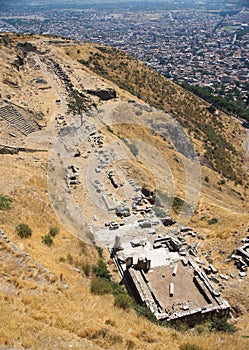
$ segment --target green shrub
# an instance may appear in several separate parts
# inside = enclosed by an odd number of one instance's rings
[[[55,237],[59,232],[59,228],[57,227],[51,227],[49,231],[50,236]]]
[[[97,251],[100,258],[103,258],[103,248],[98,246],[95,246],[95,248]]]
[[[202,350],[202,349],[199,345],[188,343],[183,343],[185,344],[180,345],[179,350]]]
[[[20,225],[16,226],[16,230],[19,237],[23,238],[27,238],[31,236],[32,235],[32,231],[28,225],[24,224],[18,224]]]
[[[220,332],[230,333],[234,333],[236,330],[234,326],[228,323],[228,317],[224,317],[220,318],[216,317],[214,318],[213,318],[210,325],[211,329],[211,330],[222,331]]]
[[[212,225],[217,223],[218,221],[218,219],[217,218],[213,218],[209,220],[208,221],[208,225]]]
[[[95,278],[91,281],[91,285],[90,287],[91,293],[96,294],[94,295],[98,295],[111,294],[112,292],[112,286],[109,280],[107,280],[103,278]]]
[[[123,293],[115,295],[114,304],[114,305],[118,307],[126,310],[131,308],[132,304],[132,300],[130,296],[129,295],[125,293]]]
[[[175,212],[177,214],[178,214],[180,210],[183,206],[184,204],[184,200],[178,197],[173,197],[172,208]],[[190,207],[186,202],[185,205],[187,205],[190,209]]]
[[[221,180],[216,183],[219,185],[224,185],[226,182],[226,180],[224,179]]]
[[[0,210],[9,210],[11,209],[12,201],[10,198],[4,195],[0,195]]]
[[[165,212],[162,208],[155,206],[157,207],[153,207],[153,210],[155,214],[157,217],[164,218],[166,216]]]
[[[235,190],[236,189],[232,189],[233,192],[240,196],[241,196],[241,193],[240,192]]]
[[[109,280],[110,280],[111,276],[107,268],[107,266],[105,262],[101,259],[98,260],[98,264],[96,267],[96,265],[92,267],[92,271],[96,276],[97,277],[103,278]]]
[[[135,311],[136,311],[138,315],[143,316],[150,320],[152,322],[156,324],[158,324],[158,321],[153,313],[146,307],[142,306],[138,304],[134,304]]]
[[[108,124],[107,129],[110,133],[113,133],[113,130]]]
[[[42,236],[42,243],[43,243],[48,246],[51,246],[53,243],[53,239],[51,235],[49,234]]]
[[[126,292],[122,286],[123,285],[118,284],[120,283],[115,282],[111,282],[112,284],[112,294],[114,295],[123,294],[121,293],[126,293]]]

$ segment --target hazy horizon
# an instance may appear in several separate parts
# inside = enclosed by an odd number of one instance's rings
[[[249,6],[248,1],[246,0],[237,0],[236,2],[227,0],[205,0],[201,1],[195,0],[162,0],[158,1],[150,0],[55,0],[52,2],[48,0],[22,0],[17,2],[14,0],[0,0],[0,11],[9,11],[22,10],[22,9],[34,11],[38,10],[55,9],[55,8],[62,9],[77,8],[96,7],[100,8],[108,6],[119,7],[129,6],[136,10],[138,7],[139,9],[143,8],[146,10],[151,10],[154,8],[180,9],[181,8],[197,8],[220,9],[226,8],[226,5],[231,3],[235,6],[241,7],[244,6]]]

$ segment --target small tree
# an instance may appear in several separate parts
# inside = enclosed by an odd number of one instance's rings
[[[43,243],[48,246],[51,246],[53,243],[53,239],[50,234],[48,234],[43,236],[42,237],[42,243]]]
[[[27,238],[31,236],[32,235],[32,231],[28,225],[24,224],[18,224],[20,225],[16,226],[16,230],[19,237],[23,238]]]
[[[86,105],[87,97],[83,94],[81,93],[77,90],[72,90],[69,95],[68,104],[67,103],[69,111],[73,113],[74,115],[79,114],[81,119],[81,126],[82,124],[82,117],[83,119],[82,113],[87,110]]]

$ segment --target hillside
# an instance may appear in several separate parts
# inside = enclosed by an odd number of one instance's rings
[[[197,344],[202,350],[248,348],[248,297],[248,276],[240,280],[233,260],[223,263],[241,243],[241,239],[247,235],[249,217],[247,159],[245,129],[235,120],[219,111],[212,114],[205,102],[162,77],[148,67],[117,50],[93,45],[89,43],[83,44],[60,38],[8,34],[0,37],[0,166],[1,172],[0,195],[10,199],[10,206],[0,208],[0,227],[7,236],[0,234],[1,264],[0,290],[1,348],[30,349],[68,349],[178,349],[186,343]],[[90,267],[96,265],[102,254],[115,281],[119,281],[118,273],[106,249],[91,244],[96,238],[93,233],[103,228],[105,222],[113,219],[113,214],[108,212],[101,201],[94,180],[99,175],[107,192],[114,191],[105,175],[107,170],[95,171],[104,163],[117,174],[118,183],[129,177],[142,187],[156,192],[160,208],[168,209],[173,218],[194,228],[200,235],[199,246],[201,257],[206,260],[206,251],[221,273],[234,273],[236,277],[222,282],[221,295],[231,303],[233,317],[230,321],[238,330],[233,334],[210,332],[208,324],[189,329],[176,330],[159,326],[140,316],[132,308],[125,310],[114,305],[114,295],[93,295],[90,287],[95,277]],[[32,236],[23,240],[17,235],[16,226],[22,222],[32,228]],[[51,246],[44,243],[44,236],[50,232],[51,226],[60,229]],[[180,207],[168,204],[171,197],[182,201]],[[78,169],[80,182],[74,179],[71,164]],[[190,211],[184,216],[179,208],[185,204]],[[118,201],[124,194],[119,188],[115,194]],[[130,187],[124,187],[128,198]]]
[[[196,149],[204,159],[207,164],[224,176],[230,179],[241,182],[246,183],[246,175],[242,174],[240,165],[243,159],[241,146],[236,136],[240,130],[236,129],[236,124],[231,123],[231,118],[227,116],[219,110],[213,111],[207,103],[188,92],[161,75],[147,65],[140,62],[117,49],[98,46],[96,51],[91,51],[88,59],[82,59],[80,53],[76,57],[80,62],[104,77],[113,81],[119,86],[129,91],[133,94],[150,104],[171,113],[186,129],[194,142]]]

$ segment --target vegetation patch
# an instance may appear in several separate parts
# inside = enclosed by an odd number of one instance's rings
[[[7,196],[0,194],[0,210],[10,210],[12,205],[12,199],[11,199]]]
[[[213,225],[217,223],[218,221],[218,219],[217,218],[213,218],[209,220],[208,221],[208,225]]]
[[[138,304],[135,304],[134,308],[138,315],[145,317],[153,323],[158,324],[158,321],[153,313],[146,307],[142,306]]]
[[[168,194],[160,190],[158,190],[156,194],[154,205],[156,206],[153,209],[155,213],[158,217],[165,217],[165,212],[161,207],[165,206],[165,205],[169,207],[171,205],[173,210],[176,214],[180,214],[179,213],[182,208],[184,204],[187,210],[191,206],[187,203],[181,198],[176,196],[172,197],[168,196]]]
[[[96,295],[112,294],[112,285],[111,285],[110,281],[103,278],[94,278],[91,282],[91,288],[90,286],[91,293],[95,294]]]
[[[19,237],[22,238],[27,238],[31,237],[32,233],[32,231],[30,227],[27,225],[22,223],[17,226],[16,227],[16,231]]]
[[[73,114],[77,114],[81,115],[82,112],[87,110],[87,108],[86,104],[88,100],[86,96],[78,91],[79,90],[71,90],[68,100],[68,107],[69,111],[73,113]]]
[[[164,218],[166,216],[165,211],[161,208],[157,206],[155,206],[154,205],[153,210],[156,216],[160,218]]]
[[[232,324],[228,323],[228,317],[224,317],[220,318],[216,317],[212,319],[210,323],[210,327],[211,331],[218,331],[228,333],[233,333],[237,330],[236,329]]]
[[[96,246],[95,244],[95,249],[97,250],[99,258],[103,258],[103,248],[99,246]]]
[[[230,114],[236,115],[249,121],[249,111],[247,108],[246,104],[239,100],[233,101],[231,97],[233,96],[220,96],[214,95],[213,89],[210,87],[201,87],[197,85],[195,85],[189,84],[185,82],[181,84],[184,88],[192,92],[198,96],[209,102],[215,106],[216,107]]]
[[[123,309],[128,310],[133,306],[133,302],[131,298],[127,293],[125,289],[119,284],[111,280],[111,276],[108,270],[105,262],[101,259],[99,259],[98,264],[92,267],[92,271],[96,277],[91,281],[91,285],[90,289],[93,294],[97,295],[112,294],[114,297],[114,305]]]
[[[59,234],[59,228],[57,227],[51,227],[49,231],[49,235],[53,237],[54,237]]]
[[[97,277],[103,278],[107,280],[110,280],[111,276],[107,268],[107,266],[105,262],[101,259],[99,259],[98,262],[98,264],[93,266],[92,269],[92,271],[95,275]]]
[[[180,209],[182,208],[184,204],[184,200],[178,197],[174,197],[173,200],[172,206],[173,210],[177,213],[179,213]]]
[[[51,235],[49,234],[42,236],[42,243],[48,246],[51,246],[53,243],[53,239]]]
[[[126,293],[121,293],[116,295],[115,296],[114,301],[114,305],[118,307],[126,310],[131,308],[133,304],[133,302],[130,296]]]

